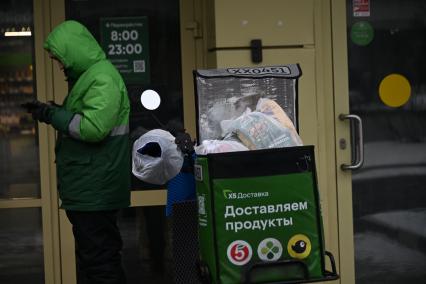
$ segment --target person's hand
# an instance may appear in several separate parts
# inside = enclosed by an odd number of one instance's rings
[[[34,100],[34,101],[23,104],[22,105],[27,111],[27,112],[32,114],[33,119],[42,122],[49,124],[51,123],[53,110],[53,106],[41,102],[37,100]]]

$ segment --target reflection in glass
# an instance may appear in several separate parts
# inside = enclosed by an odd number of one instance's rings
[[[353,202],[356,266],[356,283],[423,283],[426,276],[424,265],[426,261],[426,187],[426,55],[426,24],[425,20],[426,4],[423,0],[404,1],[392,0],[384,0],[370,1],[371,16],[367,17],[355,17],[353,5],[356,1],[347,0],[350,111],[362,118],[364,127],[365,161],[361,170],[353,172]],[[384,78],[406,78],[411,88],[388,88],[394,97],[390,97],[383,93]],[[357,39],[349,36],[353,28],[361,21],[368,22],[375,32],[358,30],[358,39],[369,37],[369,42],[363,46]],[[396,81],[392,81],[392,86],[402,86]],[[410,94],[400,91],[410,89]]]
[[[33,284],[44,283],[43,247],[42,238],[41,209],[37,208],[28,208],[24,209],[0,209],[0,283],[5,284],[23,284],[29,283]]]
[[[35,84],[33,76],[33,55],[34,45],[32,36],[5,36],[6,31],[33,31],[32,0],[14,0],[12,1],[1,1],[0,6],[0,199],[28,197],[40,197],[39,182],[39,161],[36,131],[36,125],[30,115],[19,105],[35,99]]]
[[[119,221],[119,225],[123,240],[124,245],[123,252],[123,261],[126,272],[128,283],[159,283],[164,284],[173,283],[172,272],[170,230],[171,232],[169,221],[165,216],[165,206],[148,206],[146,207],[135,207],[126,209],[122,211]]]

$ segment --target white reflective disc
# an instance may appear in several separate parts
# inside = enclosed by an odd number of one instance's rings
[[[141,102],[144,107],[149,110],[154,110],[158,108],[161,102],[161,99],[159,95],[156,91],[152,90],[148,89],[150,90],[145,90],[141,95]]]

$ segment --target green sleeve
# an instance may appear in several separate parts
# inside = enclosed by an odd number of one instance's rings
[[[70,122],[74,115],[74,113],[67,110],[61,107],[58,107],[53,109],[52,114],[52,120],[51,124],[55,129],[64,133],[68,133],[68,127]]]
[[[121,102],[121,97],[117,85],[109,75],[105,74],[98,74],[95,79],[85,94],[82,100],[81,113],[82,117],[80,127],[80,134],[81,140],[89,142],[97,142],[103,140],[110,132],[116,124]]]

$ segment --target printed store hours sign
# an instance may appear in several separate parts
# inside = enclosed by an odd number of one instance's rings
[[[115,17],[113,18],[100,18],[101,45],[105,52],[108,59],[114,64],[121,74],[126,83],[131,84],[144,84],[149,83],[150,79],[149,56],[149,42],[148,17]]]

